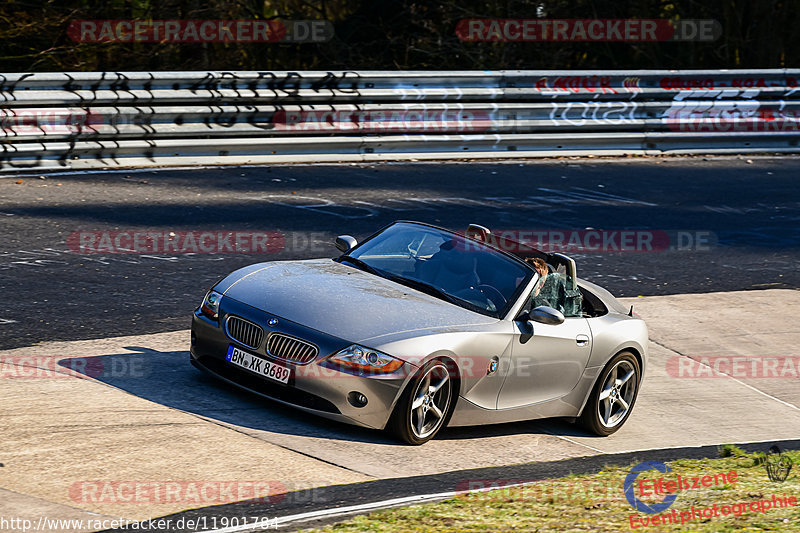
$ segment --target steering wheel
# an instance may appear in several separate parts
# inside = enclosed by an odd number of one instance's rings
[[[498,289],[490,285],[484,284],[479,284],[476,288],[484,294],[495,306],[498,310],[503,308],[507,304],[507,300]]]

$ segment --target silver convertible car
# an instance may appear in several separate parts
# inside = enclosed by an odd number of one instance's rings
[[[385,429],[409,444],[423,444],[444,427],[488,424],[551,417],[572,418],[593,434],[608,435],[620,429],[632,411],[647,362],[648,333],[644,322],[603,288],[577,278],[575,261],[560,253],[546,253],[502,237],[474,224],[461,234],[422,223],[401,221],[388,225],[359,244],[353,236],[338,236],[335,245],[342,253],[337,258],[259,263],[237,270],[213,286],[192,318],[191,363],[227,382],[313,414],[371,428]]]

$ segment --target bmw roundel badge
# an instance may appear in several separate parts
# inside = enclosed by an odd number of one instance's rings
[[[267,323],[268,323],[269,326],[272,327],[276,326],[278,324],[278,320],[275,318],[270,318]]]
[[[497,369],[499,364],[499,361],[497,357],[493,357],[489,363],[488,369],[487,371],[487,375],[494,373]]]

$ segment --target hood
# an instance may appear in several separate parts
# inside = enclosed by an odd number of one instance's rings
[[[216,289],[226,296],[274,315],[352,342],[359,342],[389,334],[434,328],[442,331],[455,330],[459,326],[495,323],[497,319],[474,312],[386,279],[328,259],[273,262],[250,266],[234,273],[219,284]]]

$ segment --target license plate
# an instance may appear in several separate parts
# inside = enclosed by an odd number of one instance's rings
[[[291,372],[289,368],[274,363],[239,349],[233,346],[229,346],[226,357],[227,361],[233,364],[267,378],[276,381],[286,384],[289,380]]]

